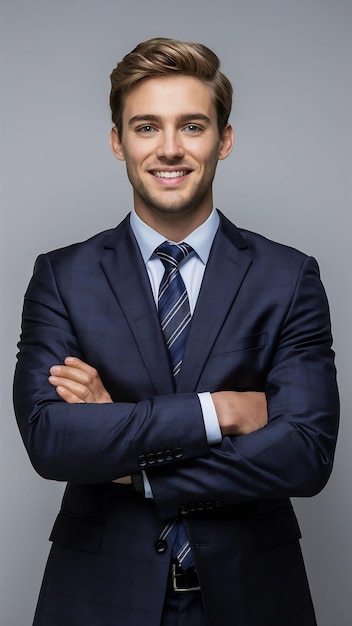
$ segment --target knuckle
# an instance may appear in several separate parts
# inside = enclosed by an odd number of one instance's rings
[[[99,376],[98,371],[94,368],[92,368],[91,376],[92,382],[97,381],[95,380],[99,379]]]
[[[94,368],[92,368],[90,372],[87,375],[87,384],[89,385],[93,385],[97,380],[99,378],[97,370]]]
[[[86,402],[90,394],[90,392],[88,388],[84,388],[84,389],[82,393],[82,399]]]

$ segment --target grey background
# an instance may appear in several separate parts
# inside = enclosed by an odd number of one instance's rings
[[[131,207],[131,194],[123,166],[112,157],[108,145],[110,122],[108,105],[109,73],[119,59],[142,39],[157,35],[202,41],[216,50],[236,90],[232,120],[238,138],[232,157],[219,165],[215,190],[216,204],[238,224],[299,248],[318,258],[331,306],[342,406],[342,422],[334,472],[326,489],[314,499],[295,501],[303,535],[302,544],[320,626],[349,626],[351,622],[352,559],[351,450],[351,256],[351,80],[351,0],[216,0],[141,1],[131,0],[1,0],[1,291],[1,534],[0,551],[1,587],[1,626],[30,626],[49,545],[47,539],[58,508],[63,485],[40,479],[31,468],[14,423],[11,389],[23,294],[32,271],[34,259],[41,252],[82,239],[116,224]]]

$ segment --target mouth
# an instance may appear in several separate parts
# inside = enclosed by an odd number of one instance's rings
[[[183,170],[179,169],[181,170],[154,170],[150,171],[150,175],[151,174],[157,178],[166,179],[174,179],[181,178],[187,175],[192,171],[188,169]]]

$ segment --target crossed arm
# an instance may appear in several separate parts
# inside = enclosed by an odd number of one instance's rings
[[[258,392],[242,392],[222,391],[211,394],[222,435],[241,435],[248,434],[264,427],[267,423],[267,408],[265,394]],[[55,365],[50,368],[49,382],[54,386],[59,396],[67,403],[113,403],[112,398],[104,386],[97,370],[78,358],[69,356],[65,360],[63,365]],[[114,482],[125,483],[130,483],[132,479],[128,476],[114,480]]]
[[[239,435],[248,434],[263,427],[267,424],[267,411],[265,394],[258,392],[244,392],[222,391],[211,394],[218,419],[222,435]],[[104,387],[97,370],[78,358],[69,356],[65,360],[64,365],[55,365],[50,368],[49,382],[55,387],[58,394],[63,400],[69,403],[113,403],[111,396]]]

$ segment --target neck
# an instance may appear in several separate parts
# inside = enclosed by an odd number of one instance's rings
[[[135,208],[136,213],[141,220],[145,222],[148,226],[159,233],[168,240],[176,242],[182,242],[191,233],[204,223],[208,218],[212,210],[212,206],[206,210],[196,215],[194,214],[164,214],[160,213],[151,215],[150,214],[146,215],[136,207]]]

